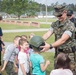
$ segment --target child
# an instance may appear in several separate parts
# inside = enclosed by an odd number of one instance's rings
[[[0,26],[0,71],[1,73],[1,53],[4,49],[4,45],[5,46],[2,39],[3,34],[2,29]],[[1,75],[2,74],[0,74],[0,75]]]
[[[21,38],[19,42],[20,48],[21,49],[18,56],[19,64],[19,66],[18,75],[30,75],[29,68],[29,60],[27,55],[24,51],[25,49],[26,51],[29,46],[28,41],[27,40],[22,38],[22,40]]]
[[[63,53],[59,53],[61,54],[58,54],[56,62],[56,67],[57,69],[51,71],[50,75],[73,75],[72,71],[70,69],[70,61],[71,61],[69,57],[67,57],[69,56]]]
[[[29,40],[30,39],[34,36],[36,35],[33,33],[32,32],[29,36]]]
[[[13,44],[11,44],[6,48],[3,58],[4,63],[3,64],[3,69],[2,67],[1,72],[5,70],[6,70],[7,75],[17,75],[16,71],[15,73],[13,66],[14,68],[14,64],[15,56],[18,54],[19,50],[18,48],[19,44],[20,36],[16,36],[14,39],[14,40]],[[15,67],[17,67],[16,65]]]
[[[30,49],[28,45],[27,49],[24,50],[24,52],[29,56],[32,52],[33,54],[33,50],[31,48]],[[21,38],[23,38],[27,40],[27,36],[26,35],[22,35]],[[19,49],[20,49],[20,48],[19,47]]]
[[[45,45],[44,40],[43,41],[42,37],[38,36],[33,36],[30,41],[31,42],[29,42],[31,46],[34,51],[35,52],[31,54],[30,57],[30,65],[32,68],[32,75],[46,75],[45,71],[47,67],[50,63],[48,59],[44,65],[44,60],[43,56],[40,55],[40,50],[41,52],[40,46],[41,46]]]
[[[22,35],[21,38],[23,38],[27,40],[27,36],[26,35]],[[28,54],[29,48],[29,46],[25,51],[26,54]]]
[[[27,39],[27,35],[22,35],[21,38]]]

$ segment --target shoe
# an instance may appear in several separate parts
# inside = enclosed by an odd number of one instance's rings
[[[2,75],[1,73],[0,75]]]

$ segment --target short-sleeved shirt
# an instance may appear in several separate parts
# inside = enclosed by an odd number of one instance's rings
[[[8,61],[14,62],[15,56],[18,55],[19,51],[19,49],[18,48],[13,45],[15,44],[12,44],[8,45],[5,51],[3,58],[3,60]]]
[[[21,64],[25,65],[24,66],[24,68],[27,74],[29,71],[29,60],[26,53],[25,52],[21,52],[21,50],[18,55],[19,65],[18,75],[23,75],[20,65]]]
[[[32,69],[33,67],[32,74],[41,75],[45,75],[45,70],[44,73],[42,70],[41,72],[40,64],[44,64],[44,59],[41,55],[32,53],[30,56],[30,61],[32,64]]]
[[[75,46],[75,44],[76,40],[74,39],[75,33],[75,27],[73,23],[67,18],[64,22],[65,23],[60,23],[60,21],[58,19],[57,21],[52,23],[50,30],[54,33],[55,33],[55,39],[57,40],[61,38],[64,33],[65,33],[71,37],[63,44],[59,46],[60,49],[64,49],[69,48]]]

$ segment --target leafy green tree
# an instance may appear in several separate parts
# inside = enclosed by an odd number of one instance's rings
[[[27,11],[28,4],[28,0],[17,0],[13,1],[13,13],[17,15],[18,17],[19,20],[21,18],[19,17],[23,14],[25,14],[26,9]]]
[[[18,19],[20,19],[20,16],[25,13],[26,9],[27,11],[28,4],[28,0],[2,0],[2,7],[4,8],[2,8],[4,12],[11,14],[12,13],[18,16]]]
[[[28,6],[28,10],[26,12],[28,16],[35,16],[36,14],[37,11],[38,13],[39,9],[39,4],[37,2],[29,1]]]

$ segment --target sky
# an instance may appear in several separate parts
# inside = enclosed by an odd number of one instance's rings
[[[67,4],[73,4],[71,3],[76,4],[76,0],[37,0],[33,0],[39,3],[46,4],[46,1],[47,1],[47,5],[51,5],[51,3],[56,3],[57,1],[60,5],[61,4],[65,2]]]

